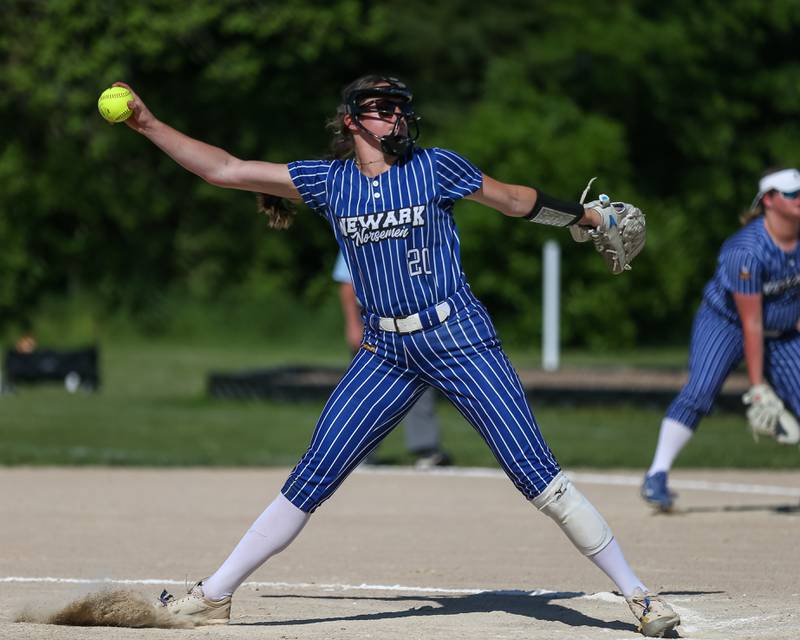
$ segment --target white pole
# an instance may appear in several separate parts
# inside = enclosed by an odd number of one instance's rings
[[[560,284],[560,245],[555,241],[551,240],[546,242],[543,248],[543,305],[542,366],[545,371],[556,371],[559,367],[559,348]]]

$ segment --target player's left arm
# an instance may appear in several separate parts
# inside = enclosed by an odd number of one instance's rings
[[[744,351],[748,375],[751,386],[763,384],[763,365],[764,349],[763,316],[762,308],[763,298],[761,294],[751,294],[733,293],[733,297],[740,319],[743,333]]]
[[[537,204],[541,205],[543,197],[540,191],[531,187],[506,183],[494,179],[484,174],[482,184],[480,188],[466,197],[498,211],[510,217],[529,217],[536,210]],[[585,208],[578,203],[561,202],[562,207],[573,214],[576,218],[571,223],[595,228],[603,225],[602,215],[596,210],[592,208]]]
[[[483,174],[483,181],[479,189],[466,197],[498,210],[508,216],[525,218],[531,222],[559,227],[568,227],[572,237],[579,243],[591,240],[613,274],[620,274],[631,268],[630,263],[644,248],[646,232],[645,217],[639,208],[627,202],[611,202],[609,196],[601,195],[598,200],[583,204],[594,178],[589,182],[578,203],[557,199],[536,188],[503,183]]]
[[[742,397],[744,404],[748,406],[746,413],[751,431],[756,442],[759,435],[766,435],[775,438],[779,443],[793,445],[800,443],[800,424],[790,410],[786,408],[782,400],[763,377],[764,341],[762,299],[762,294],[742,293],[733,292],[733,296],[740,318],[743,332],[744,350],[750,384],[750,388]]]

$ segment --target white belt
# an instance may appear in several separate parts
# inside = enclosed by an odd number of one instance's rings
[[[397,318],[379,317],[379,326],[381,330],[400,333],[409,333],[423,329],[422,320],[419,313],[416,313],[403,318]],[[445,301],[436,305],[435,309],[439,322],[442,322],[448,318],[451,312],[451,308],[449,302]]]

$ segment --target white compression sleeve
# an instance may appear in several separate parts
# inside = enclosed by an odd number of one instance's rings
[[[540,495],[531,500],[535,507],[555,521],[575,546],[586,556],[594,555],[603,549],[613,538],[612,532],[603,517],[562,472],[555,477]]]
[[[300,532],[308,520],[310,515],[297,508],[281,494],[276,498],[256,520],[225,561],[213,575],[203,581],[203,593],[209,600],[218,600],[231,595],[247,577],[267,560],[287,547]]]

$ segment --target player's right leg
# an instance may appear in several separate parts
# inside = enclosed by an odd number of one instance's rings
[[[335,491],[348,475],[401,419],[425,388],[423,383],[403,365],[387,355],[382,344],[381,355],[362,348],[329,399],[315,429],[309,448],[291,473],[280,494],[256,520],[216,572],[193,587],[185,597],[175,599],[164,592],[160,601],[167,611],[192,624],[201,625],[225,623],[230,615],[230,600],[233,593],[248,576],[271,557],[286,548],[302,530],[314,510]]]
[[[740,327],[702,305],[695,319],[690,343],[689,372],[688,380],[668,409],[660,428],[658,441],[652,462],[644,478],[640,493],[646,502],[660,511],[670,511],[673,505],[674,495],[668,487],[668,474],[675,458],[692,437],[702,417],[709,413],[727,377],[743,357],[742,335]]]
[[[362,348],[329,399],[316,426],[309,448],[292,471],[282,490],[282,494],[297,508],[310,513],[331,496],[341,483],[403,418],[427,387],[421,379],[404,364],[402,350],[396,350],[393,343],[394,337],[383,339],[375,335],[374,344],[367,345],[376,351]],[[373,336],[373,332],[367,328],[364,336]]]

